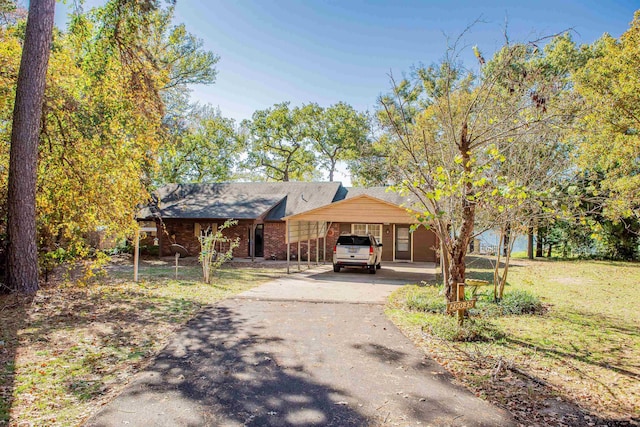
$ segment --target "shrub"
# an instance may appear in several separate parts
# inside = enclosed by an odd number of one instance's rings
[[[203,271],[203,281],[208,284],[211,284],[212,276],[223,264],[233,258],[233,250],[239,246],[239,237],[233,240],[227,237],[222,233],[226,229],[235,226],[239,222],[236,220],[227,220],[215,230],[209,228],[203,232],[199,238],[201,249],[199,260],[201,262]],[[225,249],[223,249],[223,245],[227,245]]]
[[[544,307],[539,298],[535,295],[523,290],[513,290],[513,291],[506,293],[504,297],[499,304],[500,312],[505,315],[538,314],[544,312]]]
[[[438,288],[434,286],[427,286],[423,287],[413,286],[407,290],[404,296],[404,306],[409,310],[429,313],[444,313],[446,310],[446,303],[444,297],[439,292]]]

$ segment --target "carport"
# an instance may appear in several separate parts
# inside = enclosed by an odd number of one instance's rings
[[[311,265],[311,243],[315,243],[316,264],[319,264],[320,241],[322,241],[323,262],[326,262],[327,234],[333,232],[331,224],[342,223],[382,224],[392,242],[392,252],[394,261],[397,247],[396,224],[402,224],[408,226],[417,223],[416,217],[409,210],[405,208],[378,198],[364,194],[335,202],[331,204],[283,218],[286,222],[287,272],[290,273],[291,255],[291,245],[297,243],[297,264],[299,270],[301,263],[301,242],[307,242],[307,265]],[[409,237],[411,244],[409,262],[414,260],[413,240]]]

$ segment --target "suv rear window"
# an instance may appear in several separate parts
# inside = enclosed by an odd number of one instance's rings
[[[337,245],[347,245],[366,246],[371,246],[370,240],[368,236],[340,236],[337,241]]]

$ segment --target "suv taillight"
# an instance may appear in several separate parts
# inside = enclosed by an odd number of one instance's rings
[[[337,251],[337,245],[334,245],[333,251],[334,255]]]
[[[370,247],[369,253],[372,254],[374,253],[374,248],[375,247],[371,246]]]

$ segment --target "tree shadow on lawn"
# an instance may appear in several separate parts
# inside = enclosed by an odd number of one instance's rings
[[[98,397],[115,385],[112,381],[107,383],[105,379],[135,370],[144,356],[148,356],[153,351],[154,341],[171,332],[167,324],[178,324],[188,315],[198,308],[194,303],[181,299],[154,297],[150,299],[148,294],[132,291],[122,294],[105,287],[99,292],[89,292],[85,289],[59,287],[55,285],[41,289],[35,297],[25,302],[15,295],[1,296],[0,302],[2,309],[0,316],[2,326],[0,352],[1,396],[0,411],[0,425],[9,421],[9,410],[20,402],[13,399],[17,386],[15,382],[16,355],[19,350],[22,356],[20,363],[24,388],[36,384],[38,388],[66,389],[68,393],[85,402]],[[44,407],[42,401],[34,401],[33,405]],[[51,409],[48,415],[55,416],[55,409]],[[21,410],[14,408],[14,417]],[[40,392],[35,391],[36,400]]]
[[[266,426],[297,425],[358,426],[371,424],[368,418],[343,403],[349,396],[345,392],[317,382],[302,367],[279,360],[270,349],[281,344],[281,338],[273,336],[264,337],[260,325],[243,325],[244,319],[232,309],[221,305],[207,310],[190,322],[144,372],[116,399],[88,422],[87,426],[105,426],[129,424],[198,426],[203,425],[243,425]]]
[[[13,395],[15,376],[16,360],[16,355],[19,345],[19,332],[25,327],[26,321],[26,308],[33,299],[30,297],[26,298],[16,294],[0,294],[0,326],[1,324],[0,334],[0,426],[9,424],[10,418],[10,412],[13,402]]]
[[[542,345],[532,340],[521,340],[507,337],[505,341],[522,348],[533,348],[556,360],[572,359],[590,365],[610,370],[634,380],[640,381],[640,367],[637,360],[633,358],[633,351],[625,357],[624,350],[619,344],[623,342],[632,346],[634,341],[638,341],[640,331],[632,325],[628,325],[621,320],[604,315],[582,311],[574,311],[566,314],[558,313],[553,316],[564,322],[573,324],[579,328],[592,329],[600,335],[597,339],[600,346],[604,346],[608,343],[607,348],[599,351],[592,357],[593,349],[589,347],[579,348],[569,342],[573,348],[571,352]],[[596,360],[605,351],[608,361]],[[626,361],[629,367],[635,367],[638,371],[634,372],[621,364]]]
[[[493,257],[485,256],[467,255],[466,260],[466,266],[467,270],[485,270],[490,271],[492,274],[494,269],[495,263],[495,258]],[[517,263],[514,263],[514,261],[518,261],[512,258],[508,268],[521,268],[522,266]],[[502,257],[499,265],[502,270],[506,265]]]
[[[524,378],[527,382],[512,389],[512,395],[518,393],[518,389],[526,390],[527,397],[522,398],[523,401],[531,400],[533,405],[531,409],[534,413],[553,415],[554,420],[558,417],[569,424],[560,424],[581,426],[606,425],[610,427],[637,426],[639,419],[633,416],[633,402],[618,402],[621,406],[615,410],[619,413],[628,412],[628,415],[621,418],[613,418],[605,416],[600,412],[587,409],[583,407],[585,396],[576,397],[564,392],[543,379],[522,370],[515,370],[516,375]],[[506,338],[506,347],[533,348],[564,365],[566,359],[573,359],[593,366],[597,366],[628,377],[632,382],[640,380],[640,374],[605,363],[597,362],[586,356],[580,356],[560,350],[533,344],[529,342],[512,338]],[[590,375],[589,370],[581,370],[573,365],[572,369],[583,377],[598,384],[616,401],[620,399],[615,390],[605,383],[594,376]],[[519,398],[511,396],[512,401]]]
[[[611,375],[605,374],[607,379],[616,374],[625,377],[629,384],[637,384],[640,379],[640,367],[633,349],[634,341],[638,342],[639,331],[631,325],[625,324],[623,320],[603,315],[580,311],[574,311],[564,315],[558,314],[559,320],[572,324],[577,329],[584,329],[585,333],[593,331],[599,335],[593,339],[598,341],[598,349],[593,348],[586,344],[582,343],[577,346],[570,342],[568,337],[563,335],[555,336],[558,345],[551,344],[545,345],[533,339],[526,340],[510,337],[505,337],[503,345],[511,348],[532,350],[562,365],[567,365],[567,361],[574,361],[585,364],[587,368],[582,368],[578,365],[570,365],[572,370],[582,378],[597,384],[605,390],[612,399],[621,405],[617,412],[628,410],[631,417],[634,401],[620,401],[619,392],[604,380],[603,374],[595,375],[588,367],[591,366],[610,371]],[[604,424],[611,426],[618,426],[637,425],[638,418],[631,418],[637,421],[604,418],[601,413],[591,413],[583,412],[593,418],[589,421],[597,425]],[[545,386],[551,394],[556,387]],[[571,402],[570,396],[563,396],[566,401]],[[573,349],[565,348],[568,343]],[[542,379],[541,384],[546,383]]]

